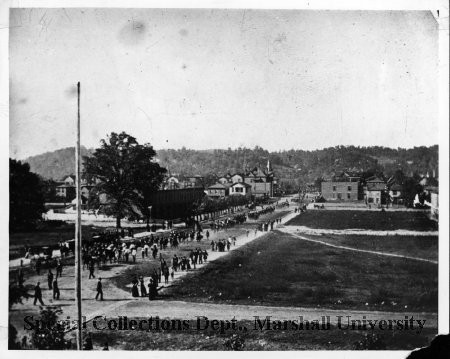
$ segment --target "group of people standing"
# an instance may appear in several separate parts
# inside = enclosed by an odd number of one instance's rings
[[[224,252],[226,248],[227,252],[231,249],[231,245],[235,246],[237,240],[235,236],[231,236],[226,239],[220,239],[216,241],[212,240],[210,244],[211,246],[211,250],[213,251]]]
[[[175,268],[172,265],[171,272],[169,267],[165,260],[160,256],[160,265],[158,269],[154,269],[150,277],[147,285],[148,291],[147,290],[143,276],[136,276],[132,281],[132,286],[131,293],[133,297],[147,297],[148,295],[149,300],[154,300],[156,297],[160,288],[158,288],[158,284],[162,283],[162,279],[164,276],[164,283],[167,284],[169,283],[169,276],[171,276],[173,281]]]
[[[247,216],[248,216],[249,219],[258,220],[260,216],[265,214],[272,213],[274,210],[275,212],[275,206],[268,206],[266,207],[261,209],[261,210],[249,212]]]

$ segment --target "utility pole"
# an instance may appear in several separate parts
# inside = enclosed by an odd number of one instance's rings
[[[77,83],[78,107],[77,117],[76,136],[75,158],[76,172],[76,200],[77,214],[75,228],[75,290],[76,296],[75,300],[77,309],[77,317],[78,321],[77,330],[77,350],[82,350],[82,319],[81,296],[81,175],[80,130],[80,82]]]

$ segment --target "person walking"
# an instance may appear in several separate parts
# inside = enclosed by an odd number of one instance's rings
[[[47,289],[52,290],[52,288],[53,280],[54,276],[50,268],[47,275],[48,287],[49,288]]]
[[[40,286],[40,282],[37,282],[36,286],[34,288],[34,305],[36,305],[36,302],[39,301],[41,305],[45,305],[44,304],[42,300],[42,292]]]
[[[92,259],[89,264],[89,278],[87,279],[95,278],[94,271],[94,262]]]
[[[97,284],[97,293],[95,299],[96,300],[98,300],[99,295],[100,296],[100,300],[103,301],[104,299],[103,297],[102,282],[101,283],[102,278],[100,277]]]
[[[53,284],[53,299],[55,299],[59,300],[60,298],[60,292],[58,284],[57,279],[54,279]]]
[[[177,271],[179,263],[179,261],[177,255],[175,254],[172,260],[172,267],[174,271]]]
[[[170,273],[169,272],[169,268],[167,267],[165,267],[163,272],[165,283],[166,284],[170,283],[169,282],[169,277]]]
[[[62,277],[62,272],[63,266],[61,260],[59,259],[57,263],[56,272],[56,278],[61,277]]]

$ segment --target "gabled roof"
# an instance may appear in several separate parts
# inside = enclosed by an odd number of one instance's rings
[[[231,187],[233,187],[237,185],[243,186],[247,188],[251,188],[252,186],[247,183],[243,182],[238,182],[231,184],[230,188]]]
[[[382,184],[387,183],[384,180],[379,178],[380,177],[373,176],[366,180],[366,183],[384,183]]]
[[[230,186],[229,184],[225,184],[217,183],[215,184],[210,186],[206,189],[221,189],[225,190],[229,188]]]
[[[262,170],[259,168],[258,168],[255,174],[256,177],[266,177],[266,173]]]
[[[367,186],[367,190],[370,191],[385,191],[386,189],[386,185],[383,183],[368,183]]]
[[[68,177],[71,178],[74,182],[76,179],[75,175],[68,175],[64,176],[61,180],[63,183]]]

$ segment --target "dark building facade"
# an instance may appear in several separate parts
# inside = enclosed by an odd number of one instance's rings
[[[154,219],[164,219],[187,218],[192,216],[192,212],[193,204],[204,197],[205,193],[203,187],[195,187],[193,188],[189,188],[157,191],[153,195],[151,199],[152,206],[151,211],[151,217]]]

